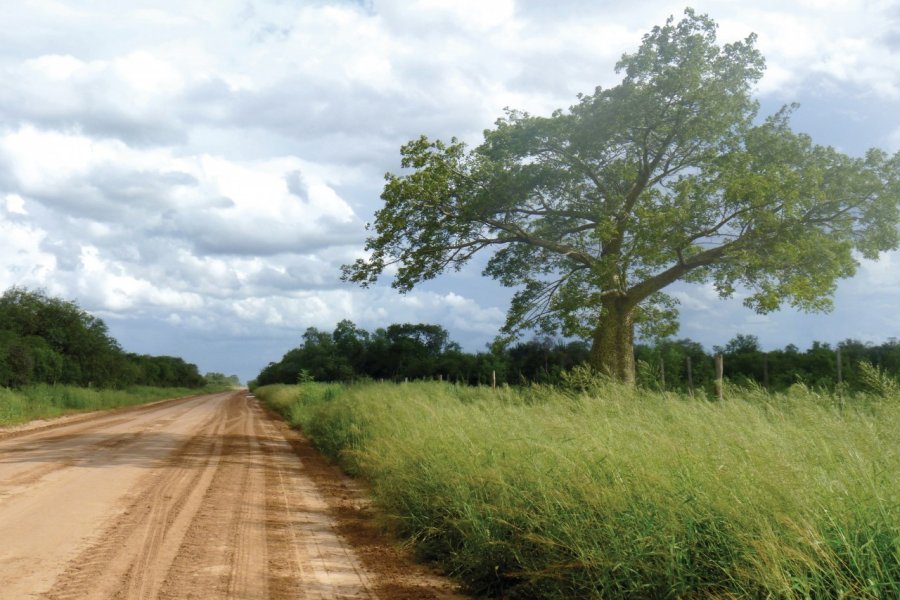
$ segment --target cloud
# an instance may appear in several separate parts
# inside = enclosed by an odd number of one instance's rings
[[[26,282],[34,282],[42,286],[47,284],[56,268],[54,257],[40,247],[47,234],[45,230],[17,220],[11,220],[0,212],[0,285],[3,289]]]
[[[344,317],[371,329],[394,321],[440,322],[471,348],[481,348],[501,325],[509,295],[467,268],[402,297],[380,284],[368,292],[339,282],[339,266],[360,255],[366,234],[363,225],[379,207],[383,172],[399,170],[399,145],[421,134],[476,143],[507,105],[541,115],[576,102],[576,94],[617,83],[613,67],[623,52],[634,52],[645,31],[684,10],[675,0],[650,0],[639,5],[578,0],[541,1],[401,0],[291,2],[230,0],[209,3],[168,0],[132,3],[39,1],[6,12],[0,70],[0,284],[37,286],[79,301],[113,321],[132,344],[152,337],[154,350],[164,347],[166,336],[153,334],[153,322],[193,337],[190,345],[202,358],[200,339],[236,356],[248,338],[296,339],[308,325],[329,329]],[[798,98],[813,109],[797,115],[818,142],[861,149],[883,139],[900,149],[900,121],[894,109],[900,84],[894,2],[804,0],[803,4],[763,0],[754,4],[708,1],[696,6],[720,22],[720,41],[738,40],[755,30],[769,67],[759,89],[764,102],[776,104]],[[688,331],[712,339],[734,324],[788,331],[789,327],[748,321],[753,315],[735,303],[721,302],[707,288],[677,287]],[[890,282],[897,265],[890,261],[861,269],[860,282]]]
[[[144,151],[124,146],[119,141],[92,139],[84,135],[41,131],[27,127],[0,138],[0,147],[10,164],[18,194],[35,201],[59,215],[114,225],[129,232],[129,237],[139,243],[145,236],[163,236],[191,244],[202,254],[268,254],[303,251],[358,239],[361,225],[350,206],[319,178],[308,181],[300,173],[298,160],[259,161],[247,166],[214,156],[179,156],[169,151],[152,150]],[[95,226],[92,231],[101,238],[105,229]]]
[[[697,311],[709,311],[714,309],[721,300],[713,285],[709,284],[701,285],[692,285],[677,283],[667,293],[679,302],[679,308]]]
[[[889,135],[888,139],[889,149],[893,152],[900,152],[900,126]]]
[[[831,86],[838,88],[850,86],[877,97],[895,100],[900,96],[900,67],[890,46],[881,40],[893,30],[889,4],[874,4],[858,0],[834,2],[804,2],[805,6],[798,9],[779,3],[767,2],[729,18],[729,22],[739,19],[759,33],[759,48],[767,58],[768,70],[761,84],[760,92],[785,96],[795,95],[805,87],[825,89]]]
[[[182,95],[187,84],[177,68],[145,51],[138,51],[110,60],[84,61],[70,55],[46,54],[7,67],[0,72],[7,84],[0,86],[0,105],[6,120],[33,124],[40,127],[75,128],[88,134],[117,138],[138,145],[179,143],[184,141],[185,127],[178,113],[167,110]]]
[[[4,199],[6,211],[11,214],[26,215],[28,214],[25,208],[25,203],[23,198],[17,194],[7,194]]]

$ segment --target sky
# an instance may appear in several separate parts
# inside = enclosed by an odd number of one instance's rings
[[[366,290],[340,281],[340,265],[362,256],[366,225],[379,207],[385,172],[399,170],[399,146],[421,134],[444,139],[455,136],[475,145],[506,106],[541,115],[574,104],[577,94],[619,82],[613,66],[623,53],[636,50],[644,33],[671,15],[680,16],[686,5],[672,1],[502,0],[215,0],[24,0],[0,17],[0,290],[17,284],[69,299],[102,318],[126,351],[181,356],[201,368],[250,378],[299,342],[307,326],[330,330],[345,317],[370,330],[396,322],[440,323],[468,351],[482,350],[501,327],[512,291],[481,275],[482,260],[400,295],[384,283]],[[801,103],[792,124],[818,142],[858,157],[869,147],[900,151],[900,0],[695,1],[692,7],[718,21],[720,42],[736,41],[755,31],[768,68],[756,91],[765,115],[792,101]],[[839,284],[832,313],[808,315],[788,309],[761,316],[742,306],[740,296],[723,302],[709,286],[679,284],[669,290],[681,301],[681,337],[689,337],[707,346],[723,345],[737,333],[756,335],[767,349],[852,338],[877,343],[900,334],[900,252],[861,264],[856,276]]]

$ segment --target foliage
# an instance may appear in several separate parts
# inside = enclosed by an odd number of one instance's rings
[[[718,46],[714,21],[689,9],[681,21],[669,20],[646,35],[636,53],[624,55],[615,68],[624,77],[618,85],[580,96],[578,104],[545,118],[511,110],[484,134],[484,143],[471,150],[459,141],[432,141],[424,136],[401,147],[403,173],[389,174],[366,248],[370,255],[344,267],[344,279],[367,286],[387,270],[396,273],[392,285],[404,292],[450,268],[459,269],[480,251],[492,253],[484,273],[516,289],[504,330],[511,335],[530,328],[593,339],[591,359],[593,366],[627,382],[634,378],[632,343],[635,324],[653,336],[673,335],[677,324],[675,300],[662,291],[676,280],[711,282],[722,297],[730,297],[739,285],[750,291],[744,303],[759,312],[770,312],[785,303],[804,310],[828,309],[837,278],[854,275],[859,255],[870,258],[898,245],[898,202],[900,198],[900,152],[891,157],[875,148],[859,159],[846,156],[790,129],[791,106],[761,120],[751,91],[765,68],[754,37]]]
[[[198,387],[205,383],[195,366],[178,357],[141,355],[124,352],[116,340],[111,337],[103,321],[81,309],[73,302],[48,296],[44,292],[12,287],[0,295],[0,387],[18,387],[41,383],[62,384],[90,387],[123,387],[132,385]]]
[[[560,389],[585,394],[594,394],[608,386],[609,382],[609,378],[597,372],[589,364],[585,363],[576,366],[569,370],[561,373]]]
[[[464,387],[438,383],[278,386],[259,388],[256,393],[301,427],[318,446],[348,469],[368,479],[377,504],[423,557],[439,562],[476,592],[511,598],[897,598],[900,594],[900,481],[900,396],[852,395],[841,412],[835,398],[798,384],[787,394],[769,394],[759,388],[732,391],[728,402],[712,403],[619,385],[581,368],[575,373],[586,393]]]
[[[208,372],[203,376],[206,384],[228,388],[236,388],[240,387],[240,378],[236,375],[225,376],[225,374],[217,372]]]
[[[396,381],[437,378],[474,384],[491,382],[495,372],[499,383],[557,382],[561,372],[587,360],[587,348],[580,342],[565,342],[544,338],[517,344],[507,349],[473,354],[463,352],[458,344],[449,340],[448,332],[441,325],[421,324],[393,324],[370,333],[347,320],[342,320],[331,334],[310,327],[304,335],[302,345],[287,352],[280,361],[268,364],[255,379],[254,386],[281,383],[348,381],[363,379],[386,379]],[[301,373],[305,374],[302,382],[297,380]]]
[[[897,379],[888,375],[880,369],[867,362],[862,362],[858,364],[860,372],[860,379],[865,388],[874,393],[882,396],[895,397],[900,396],[900,384]]]
[[[396,381],[437,379],[474,385],[491,383],[495,373],[498,384],[527,385],[536,383],[579,387],[583,384],[573,382],[583,375],[607,380],[591,367],[575,368],[588,363],[589,348],[580,341],[560,341],[546,336],[514,344],[506,348],[495,347],[489,352],[470,353],[462,351],[441,326],[422,324],[394,324],[370,333],[347,320],[340,322],[332,334],[314,329],[307,330],[302,345],[287,352],[280,361],[270,363],[260,372],[252,387],[276,383],[347,382],[367,379]],[[791,344],[782,350],[763,351],[756,337],[738,333],[722,347],[715,347],[710,354],[698,343],[689,339],[663,339],[635,346],[635,357],[641,368],[638,379],[641,386],[651,389],[712,394],[715,353],[724,355],[725,377],[733,382],[758,384],[768,390],[784,390],[799,382],[814,388],[834,389],[836,383],[836,350],[842,351],[844,384],[851,390],[872,389],[871,380],[864,377],[864,363],[880,366],[886,378],[895,378],[900,371],[900,343],[894,338],[878,346],[847,339],[835,347],[816,341],[804,353]]]

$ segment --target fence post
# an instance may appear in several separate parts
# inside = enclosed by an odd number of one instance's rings
[[[492,389],[496,389],[496,371],[494,370],[492,370]]]
[[[842,383],[842,364],[841,349],[837,347],[836,354],[837,380],[837,383],[840,384]]]
[[[691,357],[687,355],[686,360],[687,380],[689,393],[692,397],[694,392],[693,388],[692,371]]]
[[[717,398],[719,401],[723,400],[724,394],[724,383],[723,379],[724,373],[724,360],[722,354],[717,354],[715,357],[715,363],[716,379],[715,383]]]

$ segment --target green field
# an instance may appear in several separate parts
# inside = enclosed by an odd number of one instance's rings
[[[260,387],[256,393],[307,433],[317,446],[351,473],[369,480],[374,500],[396,532],[412,543],[421,557],[437,562],[475,592],[514,598],[900,598],[900,396],[888,381],[880,394],[837,397],[795,385],[787,394],[770,395],[760,389],[730,390],[724,403],[650,392],[595,380],[585,382],[580,393],[544,387],[494,390],[435,383],[275,386]]]
[[[200,389],[163,387],[133,386],[123,389],[104,389],[86,388],[68,385],[58,385],[38,384],[15,389],[0,387],[0,426],[7,426],[26,422],[37,419],[58,417],[69,413],[108,409],[146,403],[158,400],[223,390],[222,386],[208,386]]]

